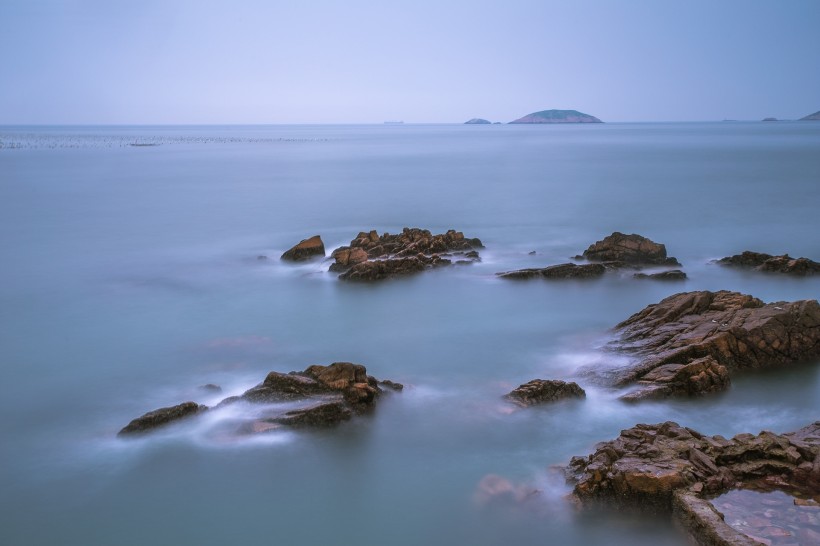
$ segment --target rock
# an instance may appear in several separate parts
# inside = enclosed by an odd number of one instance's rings
[[[566,263],[542,268],[536,268],[524,269],[498,273],[496,275],[502,278],[513,279],[527,279],[534,278],[557,279],[586,279],[598,277],[604,274],[606,270],[605,266],[601,264],[588,264],[578,265],[570,263]]]
[[[281,259],[289,261],[304,261],[317,256],[325,256],[325,250],[324,245],[319,234],[312,237],[301,241],[296,245],[282,254]]]
[[[556,110],[546,110],[532,113],[508,123],[511,124],[541,124],[564,123],[602,123],[601,120],[593,116],[574,110]]]
[[[728,440],[720,436],[707,436],[673,422],[652,425],[640,424],[625,430],[614,440],[597,444],[593,453],[586,457],[573,457],[565,471],[569,481],[574,484],[573,495],[581,507],[604,504],[616,508],[638,507],[652,513],[673,513],[678,522],[702,544],[730,546],[760,544],[728,526],[709,500],[729,489],[754,484],[771,477],[809,494],[818,494],[817,482],[809,482],[805,468],[814,466],[814,460],[820,460],[820,420],[797,431],[780,435],[765,431],[757,435],[743,434]],[[789,449],[799,451],[796,457],[787,454]]]
[[[590,261],[603,262],[623,262],[627,264],[680,266],[681,265],[674,257],[668,257],[665,245],[656,243],[645,237],[636,234],[626,235],[619,232],[616,232],[593,244],[583,253],[583,257]]]
[[[264,255],[258,255],[256,260],[263,261],[268,259],[268,256]]]
[[[400,392],[404,389],[404,385],[400,383],[389,380],[383,380],[378,383],[392,390]]]
[[[764,272],[782,273],[797,276],[806,276],[820,274],[820,263],[816,262],[804,257],[798,258],[793,258],[786,254],[779,256],[775,256],[763,253],[748,251],[744,251],[743,253],[723,258],[717,261],[718,264],[722,265],[746,268]]]
[[[484,247],[479,239],[467,239],[462,232],[450,230],[443,234],[433,234],[429,231],[416,228],[404,228],[400,234],[379,234],[374,230],[359,233],[349,245],[334,250],[331,256],[335,261],[330,267],[330,271],[343,273],[338,277],[343,280],[360,281],[376,281],[398,276],[416,273],[432,267],[449,265],[454,262],[446,256],[454,255],[464,257],[458,262],[480,261],[480,256],[475,249]]]
[[[559,380],[549,380],[535,379],[521,385],[506,395],[505,398],[523,407],[553,402],[570,398],[585,398],[585,392],[576,382],[567,382]]]
[[[779,121],[777,118],[773,117],[767,117],[762,120],[762,121],[767,122]]]
[[[674,281],[685,280],[687,277],[686,273],[680,270],[675,269],[651,274],[637,273],[633,275],[634,278],[641,279],[668,281]]]
[[[760,300],[749,295],[725,291],[713,292],[701,291],[675,294],[642,310],[615,327],[618,338],[608,345],[609,350],[634,355],[638,360],[623,367],[601,373],[591,370],[586,371],[616,386],[638,385],[638,391],[627,395],[628,401],[680,394],[692,395],[718,391],[729,386],[728,374],[737,369],[776,367],[817,358],[820,354],[820,306],[816,300],[806,300],[765,304]]]
[[[222,388],[218,385],[209,383],[210,384],[205,384],[198,387],[202,391],[215,393],[222,392]]]
[[[800,121],[820,121],[820,111],[813,113],[802,118],[800,118]]]
[[[145,433],[173,422],[181,420],[198,414],[207,410],[206,406],[199,405],[194,402],[188,401],[175,406],[161,408],[147,413],[133,420],[118,432],[119,436],[134,434]]]
[[[479,118],[473,118],[463,123],[466,124],[491,124],[491,122],[485,119]]]

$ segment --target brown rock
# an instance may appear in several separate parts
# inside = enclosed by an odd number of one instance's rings
[[[305,239],[281,255],[281,259],[289,261],[302,261],[310,259],[316,256],[325,256],[325,250],[324,245],[319,234],[307,239]]]
[[[654,242],[646,238],[636,234],[627,235],[619,232],[614,233],[593,244],[583,253],[583,257],[591,261],[604,262],[624,262],[629,264],[680,265],[676,259],[667,256],[665,245]]]
[[[652,274],[637,273],[633,275],[634,278],[641,279],[668,281],[674,281],[685,280],[687,277],[686,273],[680,270],[673,270],[665,271]]]
[[[570,398],[585,398],[585,392],[577,383],[558,380],[549,380],[535,379],[527,383],[521,385],[506,395],[505,398],[523,407],[552,402]]]
[[[523,269],[499,273],[495,274],[502,278],[519,280],[522,279],[541,278],[548,279],[586,279],[599,277],[605,273],[606,267],[601,264],[588,264],[578,265],[570,263],[566,263],[542,268]]]
[[[207,410],[206,406],[201,405],[188,401],[175,406],[162,408],[149,412],[133,420],[117,433],[121,436],[148,432],[157,428],[182,419],[190,417]]]
[[[806,276],[820,274],[820,263],[816,262],[804,257],[798,258],[793,258],[786,254],[779,256],[774,256],[767,254],[748,251],[745,251],[741,254],[727,257],[720,259],[717,263],[722,265],[746,268],[764,272],[782,273],[797,276]]]

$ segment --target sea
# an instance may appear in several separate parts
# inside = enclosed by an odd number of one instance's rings
[[[623,365],[628,357],[604,350],[617,322],[675,292],[726,289],[751,294],[767,302],[819,298],[820,278],[794,278],[721,267],[712,261],[747,250],[820,259],[820,122],[719,122],[551,125],[14,126],[0,126],[0,543],[9,546],[48,545],[487,545],[684,546],[687,540],[668,517],[610,511],[577,512],[560,467],[637,423],[673,421],[709,434],[794,430],[820,418],[820,367],[817,362],[734,376],[730,391],[709,397],[630,404],[617,400],[623,391],[586,381],[578,370]],[[210,406],[261,382],[269,371],[286,372],[339,361],[363,363],[371,375],[405,384],[403,392],[383,395],[374,412],[327,430],[280,430],[251,437],[226,433],[244,410],[230,407],[135,438],[117,438],[118,429],[149,410],[191,400]],[[301,240],[319,233],[329,253],[364,231],[395,232],[415,226],[440,233],[453,228],[484,242],[480,262],[367,285],[339,281],[322,259],[295,264],[280,261],[280,254]],[[627,271],[588,281],[508,281],[495,276],[500,271],[565,263],[611,232],[637,233],[663,244],[681,263],[689,279],[673,283],[636,280]],[[503,399],[504,393],[534,378],[576,380],[587,390],[584,399],[520,410]],[[221,394],[200,388],[219,384]]]

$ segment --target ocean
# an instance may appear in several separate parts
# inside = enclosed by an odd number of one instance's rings
[[[815,362],[775,371],[737,375],[730,390],[720,395],[629,405],[616,399],[622,392],[576,379],[581,366],[616,366],[625,358],[602,351],[614,325],[646,306],[678,291],[731,289],[772,301],[819,298],[820,279],[765,275],[717,266],[711,260],[748,250],[820,259],[820,122],[724,123],[625,123],[555,126],[489,125],[0,127],[0,213],[3,265],[0,271],[0,390],[0,543],[5,545],[338,544],[376,545],[527,544],[684,546],[686,539],[667,518],[608,512],[577,514],[564,498],[571,491],[556,468],[633,425],[671,420],[709,434],[793,430],[820,418],[820,369]],[[220,410],[130,441],[115,437],[119,429],[146,411],[191,400],[210,405],[259,383],[271,369],[284,372],[338,361],[363,363],[372,375],[406,384],[405,391],[384,396],[375,412],[328,430],[275,432],[247,438],[226,434],[237,414]],[[375,284],[345,284],[320,260],[295,265],[279,261],[281,253],[304,238],[320,233],[329,252],[369,229],[393,233],[416,226],[440,233],[452,228],[483,241],[480,264],[439,269]],[[637,233],[664,244],[690,277],[679,283],[640,281],[623,272],[586,282],[512,282],[496,278],[496,272],[563,263],[612,232]],[[533,378],[578,380],[587,392],[586,400],[515,410],[501,396]],[[490,475],[533,493],[526,501],[485,501],[478,485]],[[198,388],[210,382],[222,386],[221,395]]]

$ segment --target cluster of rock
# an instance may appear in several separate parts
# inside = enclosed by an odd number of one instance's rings
[[[257,404],[273,404],[283,402],[303,402],[297,407],[273,407],[265,414],[241,425],[237,433],[260,433],[286,426],[297,427],[325,427],[334,425],[372,409],[383,391],[382,386],[395,390],[401,390],[403,385],[389,381],[380,381],[368,375],[364,366],[347,362],[337,362],[328,366],[314,365],[301,372],[280,373],[274,371],[269,373],[263,382],[240,395],[223,399],[214,409],[242,401]],[[147,432],[170,423],[211,410],[205,406],[189,401],[179,405],[150,412],[133,420],[120,431],[119,436]]]
[[[584,264],[565,263],[541,268],[530,268],[499,273],[495,274],[501,278],[514,279],[529,279],[533,278],[556,279],[588,279],[600,277],[608,270],[629,269],[639,269],[643,267],[672,266],[681,266],[674,257],[668,257],[665,245],[653,241],[637,234],[626,234],[615,232],[600,241],[595,242],[582,254],[574,257],[579,260],[586,260],[596,263]],[[657,280],[682,280],[687,278],[683,271],[676,269],[652,274],[637,273],[634,278]]]
[[[637,385],[637,389],[622,398],[633,401],[682,394],[694,395],[723,390],[729,385],[729,371],[741,368],[760,368],[786,365],[820,357],[820,306],[816,300],[766,303],[752,296],[728,291],[699,291],[675,294],[643,309],[615,327],[618,338],[609,345],[610,350],[624,352],[637,357],[637,361],[623,367],[608,371],[605,377],[616,386]]]
[[[672,512],[702,545],[757,545],[762,544],[729,527],[708,499],[730,489],[742,487],[747,483],[765,484],[774,488],[798,488],[816,492],[820,487],[820,421],[794,432],[780,435],[765,431],[757,435],[740,434],[730,439],[719,436],[707,436],[673,422],[651,425],[641,424],[621,432],[619,438],[596,445],[594,452],[586,457],[573,457],[566,469],[567,477],[574,484],[573,495],[582,507],[603,503],[616,507],[637,507],[654,512]]]
[[[567,382],[560,380],[549,380],[535,379],[519,386],[505,396],[506,399],[520,406],[525,407],[555,402],[566,399],[585,398],[585,392],[576,382]]]
[[[340,272],[339,278],[343,280],[360,281],[375,281],[419,272],[429,268],[454,264],[452,257],[457,257],[456,264],[466,264],[478,261],[480,257],[476,249],[484,247],[478,238],[466,238],[462,232],[450,230],[443,234],[433,234],[428,230],[417,228],[404,228],[400,234],[384,233],[380,236],[377,231],[361,232],[351,241],[350,245],[337,248],[331,255],[335,262],[329,267],[331,271]]]
[[[787,274],[797,276],[806,276],[820,274],[820,263],[814,261],[804,257],[798,258],[792,258],[787,254],[776,256],[768,254],[749,251],[745,251],[740,254],[723,258],[717,261],[718,264],[737,267],[745,268],[763,272]]]

